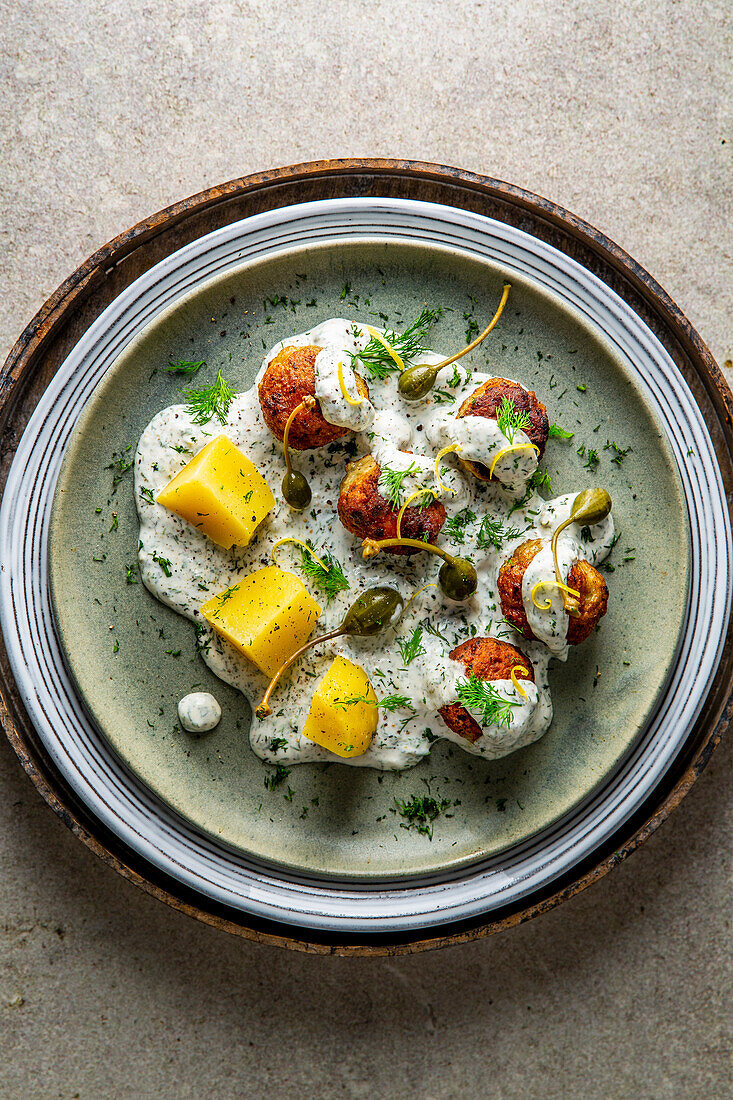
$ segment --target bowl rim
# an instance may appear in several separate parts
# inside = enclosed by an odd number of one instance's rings
[[[183,225],[190,240],[262,209],[275,209],[309,197],[395,196],[439,201],[464,209],[473,209],[509,223],[525,224],[531,215],[533,235],[543,239],[560,234],[592,270],[604,272],[619,284],[614,287],[633,309],[637,298],[647,321],[693,385],[696,398],[712,407],[715,423],[710,426],[726,487],[731,485],[731,412],[733,398],[714,360],[688,321],[653,279],[625,253],[596,230],[559,207],[517,187],[461,170],[415,162],[374,160],[316,162],[249,176],[206,191],[148,218],[97,251],[69,277],[47,301],[16,343],[0,375],[0,424],[5,442],[0,478],[3,485],[19,436],[37,398],[74,341],[74,321],[81,332],[116,294],[161,257],[152,244],[167,255],[181,247]],[[81,839],[104,860],[143,889],[180,910],[221,928],[255,939],[306,950],[350,954],[378,954],[413,951],[486,935],[535,916],[594,882],[647,838],[679,803],[707,763],[731,717],[728,702],[733,677],[730,625],[721,667],[681,755],[670,774],[612,840],[613,852],[594,851],[584,865],[575,866],[569,883],[556,882],[541,896],[463,926],[442,928],[440,933],[371,936],[293,933],[212,903],[156,871],[108,833],[66,787],[32,728],[12,680],[4,648],[0,654],[0,719],[18,757],[43,797]],[[217,220],[201,228],[202,215],[213,213]]]

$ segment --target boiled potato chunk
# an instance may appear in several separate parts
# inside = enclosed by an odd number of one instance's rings
[[[222,548],[229,549],[234,545],[248,546],[257,527],[274,507],[275,499],[267,483],[249,459],[225,435],[219,435],[208,443],[169,483],[157,496],[157,501],[200,530]]]
[[[273,677],[278,670],[310,637],[322,610],[308,592],[298,577],[275,566],[267,566],[247,575],[239,582],[213,597],[201,606],[200,613],[220,635],[225,638],[269,677]]]
[[[361,755],[369,748],[378,722],[377,698],[366,672],[360,667],[338,655],[333,661],[314,693],[310,709],[302,731],[304,736],[341,757],[353,757]],[[359,702],[351,702],[356,698],[360,698]]]

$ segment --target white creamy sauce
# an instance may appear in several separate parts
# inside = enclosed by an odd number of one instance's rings
[[[369,343],[365,327],[337,318],[277,344],[266,355],[253,388],[234,397],[225,423],[194,424],[184,405],[172,406],[155,415],[140,439],[135,462],[135,492],[140,521],[140,564],[143,583],[157,598],[195,623],[201,656],[218,677],[241,691],[254,708],[261,700],[269,680],[204,622],[197,611],[202,603],[248,573],[270,563],[272,546],[283,537],[310,539],[317,550],[329,550],[341,564],[351,587],[328,602],[301,572],[299,548],[285,544],[276,551],[277,564],[301,577],[323,610],[315,633],[333,630],[362,590],[380,584],[398,589],[408,607],[394,629],[374,638],[342,637],[308,651],[272,696],[273,715],[251,726],[252,749],[268,762],[338,761],[353,766],[399,769],[415,764],[428,753],[435,737],[446,738],[473,754],[495,759],[539,739],[553,718],[546,673],[552,652],[565,659],[565,635],[543,628],[549,644],[526,640],[504,622],[495,581],[502,562],[527,538],[549,538],[554,527],[568,516],[575,493],[546,502],[533,491],[524,497],[527,480],[538,464],[534,450],[515,452],[496,463],[502,484],[480,482],[460,466],[454,453],[445,456],[440,463],[441,489],[434,471],[436,454],[450,442],[461,442],[463,457],[486,463],[508,442],[493,421],[478,417],[455,418],[461,402],[490,377],[459,364],[458,380],[452,366],[441,372],[437,387],[455,396],[455,402],[427,398],[414,404],[403,401],[397,389],[397,375],[369,382],[370,400],[357,407],[344,401],[334,370],[341,361],[348,394],[358,396],[349,355]],[[427,552],[405,557],[382,553],[365,562],[359,540],[344,529],[337,517],[336,507],[347,460],[367,453],[394,469],[417,468],[401,485],[402,502],[419,487],[433,487],[451,517],[470,511],[461,544],[442,534],[440,544],[450,551],[471,556],[478,573],[478,591],[463,605],[448,600],[436,585],[441,560]],[[248,547],[223,551],[192,526],[151,500],[213,436],[224,434],[247,455],[268,482],[278,502]],[[298,514],[282,501],[283,449],[262,420],[256,387],[268,363],[284,346],[323,346],[316,362],[316,388],[325,418],[336,424],[361,425],[356,434],[324,448],[292,453],[294,467],[306,474],[314,494],[310,508]],[[360,757],[340,758],[301,736],[314,688],[337,654],[364,667],[379,698],[395,694],[408,696],[415,710],[380,711],[378,727],[368,751]],[[447,657],[452,648],[473,636],[498,638],[516,645],[532,661],[536,685],[520,680],[529,698],[518,697],[512,681],[496,681],[495,688],[513,703],[509,725],[489,726],[474,745],[453,733],[436,713],[441,706],[457,701],[457,685],[465,679],[463,666]],[[561,548],[596,563],[607,556],[613,541],[612,517],[583,533],[573,524],[560,537]],[[520,532],[497,549],[477,549],[478,529],[486,516]],[[405,666],[399,647],[421,623],[423,652]],[[442,357],[426,351],[414,361],[436,363]],[[526,441],[518,431],[513,443]]]
[[[177,708],[178,716],[182,727],[189,732],[206,732],[214,729],[221,720],[221,707],[214,696],[206,692],[194,692],[186,695],[179,702]]]

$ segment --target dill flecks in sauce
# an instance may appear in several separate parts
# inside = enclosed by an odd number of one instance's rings
[[[460,457],[490,463],[501,449],[527,440],[520,428],[510,441],[495,422],[478,416],[455,417],[461,402],[488,378],[487,374],[443,368],[434,394],[418,402],[406,402],[398,392],[398,370],[372,376],[351,358],[374,339],[365,326],[336,318],[277,344],[268,352],[253,387],[219,403],[217,420],[202,425],[195,406],[173,405],[157,414],[142,434],[135,459],[135,493],[140,522],[140,571],[144,584],[157,598],[196,624],[198,652],[217,676],[241,691],[256,708],[269,679],[215,633],[197,612],[201,604],[245,575],[270,563],[273,546],[284,538],[309,543],[323,560],[334,560],[344,581],[333,585],[329,600],[318,588],[298,543],[284,542],[276,551],[277,565],[299,576],[323,608],[316,633],[334,631],[361,591],[379,584],[398,590],[406,608],[395,629],[375,637],[342,636],[304,654],[273,697],[273,713],[250,729],[251,746],[260,758],[279,765],[322,760],[389,770],[412,766],[427,754],[436,737],[450,740],[469,753],[495,759],[535,741],[547,730],[553,715],[546,674],[551,655],[566,659],[568,618],[560,592],[549,584],[541,592],[552,608],[539,611],[528,596],[536,583],[556,580],[549,540],[554,528],[569,516],[575,492],[546,502],[527,484],[538,465],[533,449],[510,452],[498,459],[494,472],[499,482],[480,482],[460,467],[455,451],[444,454],[436,476],[435,458],[447,445],[461,443]],[[428,552],[407,558],[382,553],[365,562],[360,541],[343,528],[336,514],[339,488],[355,444],[357,455],[372,454],[383,469],[396,471],[389,482],[400,505],[419,489],[430,489],[446,508],[448,519],[438,543],[466,555],[476,567],[479,587],[470,599],[458,605],[445,597],[437,583],[441,560]],[[276,496],[277,504],[248,546],[222,550],[182,519],[155,502],[155,497],[210,439],[222,432],[251,459]],[[324,349],[316,361],[316,393],[328,422],[356,429],[356,434],[322,448],[298,452],[298,464],[312,487],[312,503],[299,513],[283,502],[279,491],[285,469],[282,447],[263,422],[256,387],[268,363],[285,346],[320,345]],[[315,686],[337,654],[365,668],[379,700],[406,700],[405,705],[380,706],[378,728],[364,755],[341,758],[301,736]],[[498,638],[519,647],[533,663],[536,683],[522,680],[523,696],[511,680],[492,681],[502,720],[486,726],[474,744],[450,730],[437,713],[440,706],[459,701],[458,686],[465,681],[463,666],[447,658],[451,649],[473,636]],[[522,598],[531,628],[543,641],[527,641],[504,621],[496,586],[500,565],[521,543],[536,537],[548,542],[527,568]],[[597,564],[608,555],[615,535],[611,515],[594,527],[568,526],[558,538],[558,556],[564,581],[579,556]],[[347,400],[339,380],[339,362],[345,391],[356,399],[355,371],[367,379],[371,396],[355,405]],[[442,356],[426,350],[412,356],[410,363],[440,363]],[[439,391],[449,384],[456,402],[441,401]],[[482,712],[468,710],[480,722]]]

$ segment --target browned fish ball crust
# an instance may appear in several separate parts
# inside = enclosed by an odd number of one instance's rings
[[[269,363],[259,384],[258,395],[263,417],[268,427],[278,439],[282,441],[287,420],[292,411],[300,404],[305,396],[315,396],[315,361],[322,348],[313,344],[300,347],[286,346]],[[349,435],[349,430],[329,423],[323,416],[320,407],[316,406],[310,409],[303,410],[294,418],[289,435],[289,445],[296,450],[305,450],[320,447]],[[368,387],[362,378],[355,374],[357,390],[365,398],[369,397]]]
[[[398,512],[380,492],[379,485],[380,468],[373,456],[369,455],[347,465],[347,472],[341,484],[338,502],[338,513],[344,527],[359,538],[383,539],[396,537]],[[401,522],[401,535],[408,538],[421,539],[434,542],[441,530],[446,518],[445,508],[440,502],[434,501],[425,508],[406,507]],[[419,552],[409,547],[385,548],[385,553],[405,555]]]
[[[549,435],[549,421],[546,408],[538,399],[533,391],[529,391],[519,384],[503,378],[490,378],[464,400],[459,409],[457,416],[462,417],[469,415],[481,416],[496,420],[496,414],[505,396],[512,401],[516,411],[526,413],[530,421],[529,426],[523,430],[531,442],[539,448],[538,459],[542,457]],[[489,467],[481,463],[465,460],[458,458],[463,466],[481,480],[489,480]]]
[[[608,589],[604,579],[597,569],[584,559],[579,559],[570,569],[567,579],[568,586],[577,590],[580,594],[578,613],[569,615],[567,639],[568,645],[578,645],[588,637],[606,612],[608,600]],[[522,583],[526,568],[543,546],[543,539],[534,539],[521,544],[500,568],[497,583],[503,614],[506,620],[529,640],[535,639],[527,619],[522,598]]]
[[[478,679],[486,681],[511,679],[511,670],[521,665],[527,673],[515,672],[516,679],[534,681],[534,671],[531,662],[519,649],[508,643],[488,638],[472,638],[462,643],[449,653],[449,658],[463,664],[466,677],[473,673]],[[473,744],[484,734],[481,726],[460,703],[451,703],[439,709],[439,714],[451,730]]]

